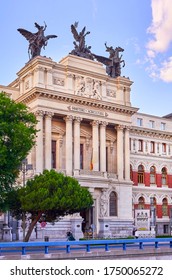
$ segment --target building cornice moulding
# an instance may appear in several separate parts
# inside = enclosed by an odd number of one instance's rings
[[[121,105],[103,101],[101,100],[93,99],[82,97],[75,95],[67,94],[63,92],[55,92],[54,90],[46,89],[35,87],[28,92],[21,96],[15,101],[20,102],[21,102],[27,105],[29,103],[34,99],[36,98],[43,97],[49,99],[53,99],[57,100],[71,104],[75,104],[88,106],[105,110],[119,113],[131,116],[137,112],[138,108]]]

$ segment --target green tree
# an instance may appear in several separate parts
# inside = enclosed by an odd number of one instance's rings
[[[26,186],[18,189],[11,192],[8,198],[9,208],[13,216],[20,218],[23,211],[27,213],[30,217],[31,221],[28,231],[25,238],[25,241],[28,241],[35,225],[39,221],[44,217],[46,222],[50,222],[57,221],[61,217],[65,215],[76,213],[84,210],[90,208],[93,203],[93,200],[91,195],[87,188],[81,187],[77,180],[71,177],[64,175],[53,170],[45,170],[43,174],[37,175],[32,179],[27,181]]]
[[[3,195],[11,189],[13,184],[15,180],[18,175],[18,170],[22,160],[25,158],[35,142],[36,130],[35,126],[37,122],[34,114],[28,112],[28,108],[22,103],[17,103],[9,98],[5,93],[1,92],[0,95],[0,200],[3,201]]]

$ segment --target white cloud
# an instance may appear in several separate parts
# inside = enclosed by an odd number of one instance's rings
[[[155,53],[163,52],[167,50],[169,46],[172,41],[172,7],[171,9],[172,1],[170,0],[152,0],[152,21],[151,25],[148,29],[148,33],[152,35],[153,36],[148,43],[147,46],[148,51],[151,51]]]
[[[162,67],[160,70],[160,77],[163,81],[168,82],[172,82],[172,56],[168,58],[168,60],[163,62]]]
[[[167,51],[169,48],[172,41],[172,0],[152,0],[151,4],[152,10],[152,22],[150,26],[147,30],[148,34],[149,34],[150,38],[146,46],[147,50],[147,57],[149,64],[146,70],[150,73],[149,74],[153,79],[158,78],[166,82],[172,82],[172,57],[166,58],[166,60],[159,65],[157,61],[163,58],[159,56],[163,54],[167,56]]]

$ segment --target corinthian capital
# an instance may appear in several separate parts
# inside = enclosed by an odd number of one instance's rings
[[[67,115],[69,116],[64,117],[65,122],[72,122],[74,118],[72,115]]]
[[[51,112],[45,111],[45,116],[49,118],[52,118],[54,114],[55,113]]]
[[[123,125],[118,125],[115,127],[117,131],[119,131],[124,130],[125,126]]]
[[[39,116],[39,117],[43,117],[44,115],[44,111],[42,110],[38,110],[34,113],[36,117]]]
[[[90,123],[92,126],[97,126],[101,123],[97,120],[95,120]]]

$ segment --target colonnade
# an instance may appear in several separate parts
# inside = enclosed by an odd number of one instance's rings
[[[36,157],[35,161],[36,172],[41,173],[45,167],[45,169],[51,169],[52,165],[51,160],[51,144],[52,138],[51,134],[52,128],[52,119],[53,113],[39,110],[36,114],[38,122],[37,125],[36,152]],[[66,167],[65,167],[67,175],[72,176],[74,171],[79,174],[80,166],[80,126],[83,118],[69,115],[63,118],[66,124],[66,143],[65,147],[66,157],[65,156]],[[97,171],[106,172],[106,128],[108,123],[104,121],[93,120],[89,123],[92,127],[92,161],[93,171]],[[130,169],[129,136],[129,130],[126,126],[120,125],[114,125],[114,128],[117,132],[117,152],[116,156],[117,164],[117,174],[119,180],[130,180]],[[43,122],[43,118],[46,120]],[[43,133],[44,130],[45,136]],[[45,142],[42,140],[45,139]]]

